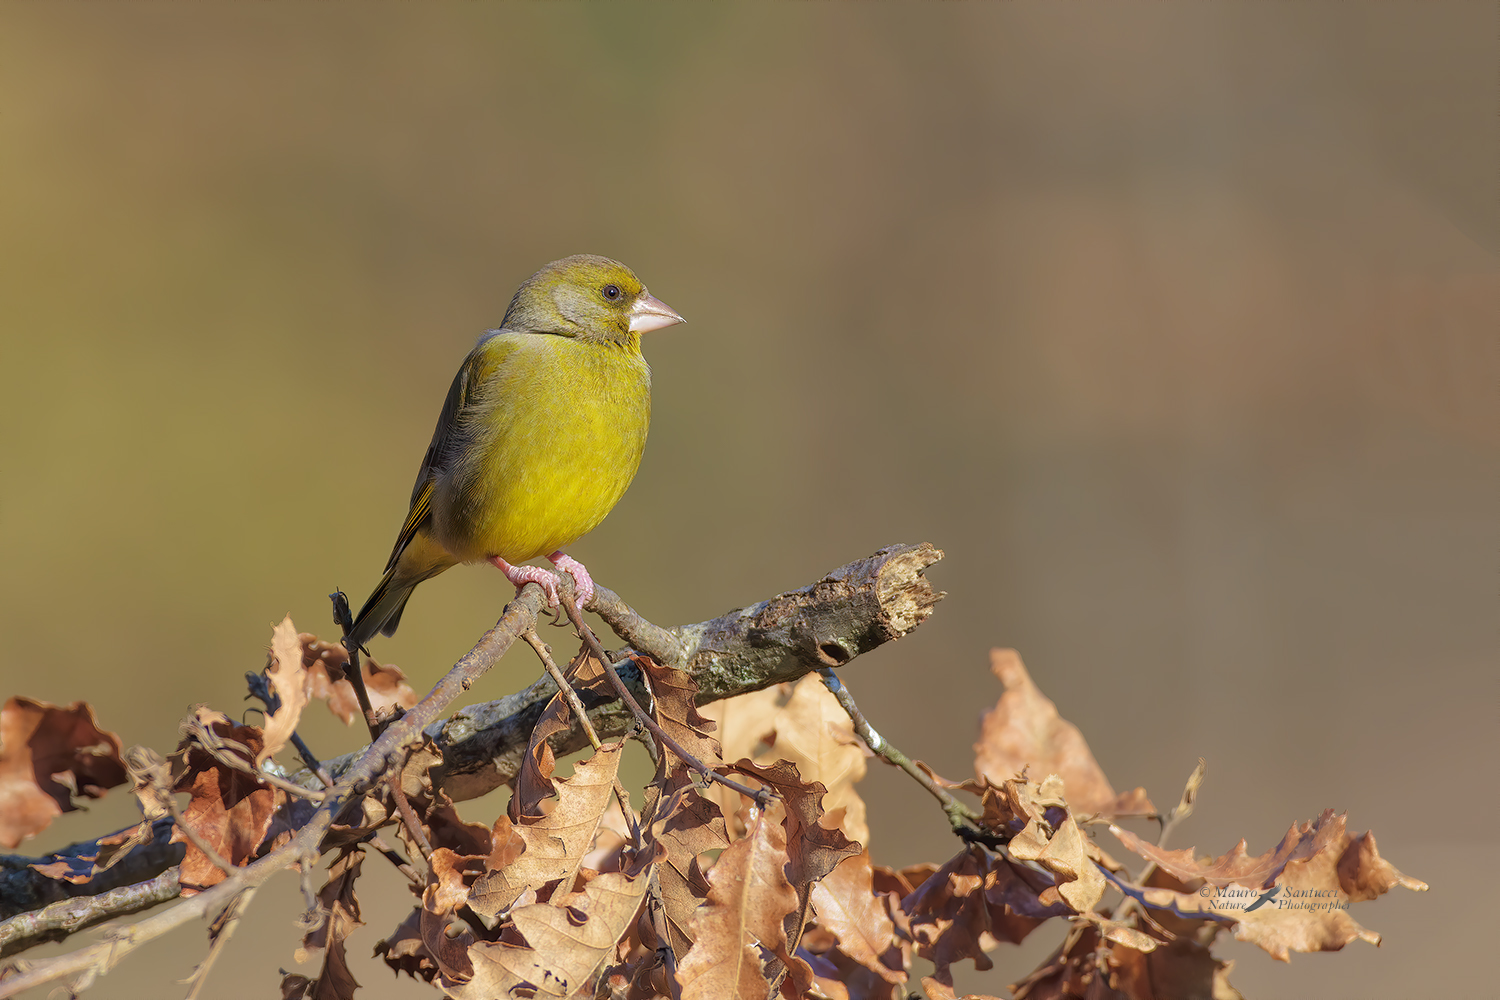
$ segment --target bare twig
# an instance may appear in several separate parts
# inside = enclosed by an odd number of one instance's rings
[[[602,743],[594,729],[576,692],[571,686],[570,679],[557,666],[551,655],[550,648],[533,629],[522,638],[533,648],[548,674],[558,686],[559,694],[567,704],[574,717],[583,728],[591,746],[597,751],[602,747]],[[641,844],[641,830],[630,803],[630,796],[617,776],[614,780],[614,794],[631,833],[633,847],[639,851]]]
[[[404,826],[425,861],[430,864],[433,848],[422,827],[421,821],[410,804],[400,784],[400,774],[392,774],[388,783],[392,797]]]
[[[328,596],[332,602],[334,621],[341,629],[348,658],[344,674],[353,687],[372,741],[378,738],[382,728],[371,703],[364,681],[359,657],[361,648],[349,648],[348,635],[353,626],[353,618],[345,593],[337,590]]]
[[[288,845],[241,869],[223,883],[115,933],[109,941],[50,959],[0,983],[0,998],[69,976],[91,978],[113,966],[117,958],[187,922],[216,911],[246,887],[259,884],[317,850],[332,824],[351,811],[387,770],[403,763],[408,747],[429,738],[443,751],[442,788],[454,801],[478,797],[515,777],[536,721],[555,691],[550,677],[499,701],[472,706],[439,723],[447,706],[497,660],[520,633],[534,627],[543,602],[540,587],[528,586],[507,606],[505,615],[421,702],[361,751],[329,760],[295,773],[293,782],[305,789],[327,788],[310,821]],[[849,659],[906,634],[924,621],[940,598],[922,574],[942,553],[924,544],[891,546],[842,567],[810,585],[700,623],[667,629],[645,621],[607,588],[598,587],[591,607],[637,650],[691,673],[698,685],[700,705],[797,678],[817,668]],[[23,895],[12,911],[26,920],[1,925],[18,929],[12,944],[66,936],[69,931],[160,902],[166,885],[175,886],[182,844],[139,847],[109,875],[77,889],[110,891],[93,898],[62,903],[74,917],[44,908],[57,897]],[[610,739],[629,733],[636,725],[632,712],[616,698],[586,693],[580,698],[599,738]],[[571,729],[550,741],[559,755],[589,745],[577,717]],[[6,902],[13,901],[12,878],[47,883],[28,871],[4,874]],[[631,664],[617,669],[625,683],[640,686],[639,672]],[[22,929],[28,922],[44,927],[36,936]],[[137,883],[115,891],[125,877]]]
[[[539,586],[529,584],[507,607],[502,617],[416,707],[390,726],[339,777],[310,820],[289,843],[244,868],[237,869],[221,883],[116,933],[110,940],[31,965],[29,969],[0,982],[0,1000],[72,975],[88,981],[107,971],[136,948],[206,914],[218,912],[248,888],[255,887],[310,856],[316,856],[329,829],[364,798],[388,769],[401,765],[410,747],[422,742],[422,728],[434,722],[457,696],[467,689],[505,653],[520,633],[533,627],[545,598]]]
[[[213,923],[210,930],[211,941],[208,953],[189,979],[190,987],[186,1000],[196,1000],[215,962],[238,926],[241,916],[255,895],[256,888],[249,888],[233,898]]]
[[[966,835],[966,839],[976,839],[979,832],[976,828],[981,817],[978,813],[957,799],[878,733],[863,715],[848,690],[830,667],[823,667],[819,672],[824,684],[837,699],[848,715],[856,731],[874,754],[905,772],[932,795],[941,805],[954,831]]]
[[[94,895],[60,900],[37,909],[22,913],[0,922],[0,958],[44,941],[59,940],[75,932],[105,921],[144,910],[176,898],[179,893],[179,868],[174,865],[152,879],[107,890]]]
[[[766,787],[758,791],[718,773],[681,747],[638,703],[603,650],[594,634],[583,621],[573,598],[570,585],[564,585],[560,594],[562,605],[590,652],[603,664],[605,672],[617,694],[628,706],[640,724],[646,728],[659,744],[672,751],[684,764],[707,780],[722,784],[755,801],[764,808],[773,795]]]

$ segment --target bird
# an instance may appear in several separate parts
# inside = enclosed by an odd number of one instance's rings
[[[606,257],[582,253],[551,262],[520,284],[498,328],[485,332],[463,362],[450,387],[413,488],[410,505],[383,574],[343,640],[349,650],[361,648],[377,634],[394,635],[415,586],[460,563],[490,562],[520,591],[527,583],[539,583],[550,607],[558,607],[560,579],[552,570],[519,564],[541,556],[572,577],[578,608],[587,607],[596,589],[585,567],[562,550],[597,526],[622,497],[638,470],[649,427],[651,372],[641,352],[641,335],[685,322],[680,314],[652,295],[629,267]]]

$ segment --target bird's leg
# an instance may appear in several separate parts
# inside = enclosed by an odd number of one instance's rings
[[[549,608],[557,608],[560,603],[558,590],[559,580],[556,574],[548,570],[537,567],[511,564],[496,554],[486,560],[500,570],[513,585],[519,590],[529,583],[536,583],[541,586],[546,596]]]
[[[582,563],[574,559],[561,550],[557,550],[547,557],[557,568],[570,574],[575,582],[575,602],[580,609],[587,608],[594,596],[595,588],[590,575]]]

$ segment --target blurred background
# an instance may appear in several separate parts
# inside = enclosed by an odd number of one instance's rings
[[[636,484],[605,524],[571,550],[645,615],[663,624],[697,621],[804,583],[892,541],[932,541],[948,554],[928,575],[950,596],[918,632],[843,671],[869,717],[895,743],[956,780],[970,773],[979,710],[998,698],[987,649],[1017,646],[1039,685],[1083,731],[1113,782],[1171,804],[1200,754],[1210,766],[1198,810],[1169,846],[1266,851],[1291,824],[1334,806],[1430,893],[1397,892],[1351,912],[1386,941],[1277,963],[1250,946],[1222,945],[1247,996],[1398,997],[1479,992],[1495,881],[1494,763],[1500,288],[1495,85],[1500,18],[1494,4],[639,5],[139,5],[9,5],[0,12],[0,694],[92,703],[123,740],[169,750],[187,707],[203,701],[234,714],[279,618],[330,636],[329,590],[362,600],[384,564],[448,381],[479,332],[497,324],[516,285],[545,261],[579,251],[618,256],[691,323],[647,338],[656,381],[652,437]],[[374,650],[425,690],[497,616],[512,591],[492,569],[464,568],[422,586],[395,637]],[[296,943],[297,882],[287,876],[264,889],[209,983],[216,996],[271,997]],[[907,781],[882,767],[866,779],[875,861],[900,866],[953,853],[942,814]],[[434,995],[363,958],[410,903],[393,874],[361,882],[367,923],[349,945],[366,997]],[[112,998],[170,995],[204,952],[200,937],[182,933],[130,956],[100,987]],[[133,821],[130,797],[120,790],[23,847],[36,854]],[[997,994],[1043,959],[1060,937],[1050,926],[958,985]],[[477,701],[515,689],[538,672],[521,649],[475,692]],[[306,735],[327,756],[358,746],[359,734],[315,713]]]

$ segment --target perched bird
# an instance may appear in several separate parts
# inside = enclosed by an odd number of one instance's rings
[[[561,550],[598,525],[621,498],[637,471],[647,435],[650,412],[650,370],[640,351],[640,334],[684,322],[680,315],[649,293],[630,268],[603,256],[577,255],[550,263],[526,280],[516,292],[499,329],[487,332],[464,361],[450,388],[414,486],[409,509],[380,582],[359,613],[344,643],[354,650],[378,633],[393,635],[415,586],[456,564],[489,561],[519,589],[530,581],[542,585],[550,606],[558,605],[558,577],[550,570],[517,564],[544,555],[560,570],[572,574],[580,608],[592,598],[594,586],[584,566]]]

